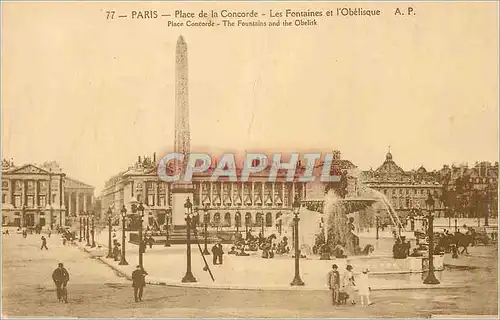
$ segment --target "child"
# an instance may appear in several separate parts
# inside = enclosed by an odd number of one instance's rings
[[[368,275],[368,269],[365,269],[361,275],[359,277],[357,281],[358,291],[359,297],[360,295],[361,305],[364,306],[365,304],[365,299],[366,301],[366,305],[372,305],[373,303],[371,302],[369,297],[370,293],[370,287]]]

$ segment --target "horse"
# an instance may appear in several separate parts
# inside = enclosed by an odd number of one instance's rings
[[[457,231],[453,237],[453,244],[456,244],[457,249],[460,254],[464,253],[469,254],[467,249],[469,245],[473,243],[474,241],[473,236],[471,235],[465,234],[458,232]],[[463,247],[462,251],[458,250]]]
[[[370,244],[368,244],[368,246],[367,244],[361,252],[360,250],[360,255],[364,255],[366,256],[372,253],[373,253],[374,249],[374,246]]]

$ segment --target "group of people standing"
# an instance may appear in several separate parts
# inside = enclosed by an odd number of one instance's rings
[[[370,300],[370,287],[368,275],[368,269],[363,270],[362,274],[355,278],[352,265],[347,265],[345,270],[342,275],[339,273],[337,264],[333,264],[331,269],[327,275],[327,284],[331,292],[332,300],[332,305],[346,304],[348,300],[352,305],[356,304],[355,297],[356,291],[360,298],[361,305],[368,306],[373,304]]]

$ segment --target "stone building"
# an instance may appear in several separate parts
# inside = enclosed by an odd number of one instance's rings
[[[484,161],[482,162],[476,162],[474,166],[470,167],[466,164],[458,165],[446,165],[439,171],[442,178],[445,204],[452,210],[457,212],[459,216],[473,218],[489,216],[490,217],[498,217],[498,162],[492,163]]]
[[[422,166],[416,170],[406,171],[396,164],[390,151],[389,151],[383,164],[375,170],[362,171],[360,177],[361,182],[367,186],[381,193],[386,197],[400,217],[404,218],[411,212],[426,208],[425,202],[429,193],[433,196],[435,203],[436,215],[440,216],[443,214],[445,207],[442,200],[443,188],[440,173],[436,171],[428,171]]]
[[[83,208],[92,208],[94,188],[69,177],[64,173],[56,162],[46,162],[42,165],[28,164],[16,166],[13,161],[4,159],[2,163],[2,221],[4,225],[33,227],[37,225],[51,227],[70,224],[70,216],[83,212]],[[84,199],[76,207],[69,201],[73,197]],[[68,211],[68,206],[75,208],[81,208]]]
[[[263,223],[266,228],[276,226],[276,220],[283,212],[292,210],[292,205],[295,195],[299,195],[301,199],[318,198],[322,197],[325,192],[326,184],[319,181],[306,183],[297,181],[287,182],[285,178],[286,172],[279,171],[275,182],[268,182],[269,168],[257,174],[250,175],[248,182],[232,182],[222,178],[214,182],[209,181],[215,166],[202,173],[194,173],[193,178],[194,195],[192,201],[196,210],[203,214],[203,208],[208,207],[208,221],[212,227],[235,227],[238,223],[238,227],[260,227]],[[157,160],[155,155],[151,157],[139,157],[136,163],[125,171],[118,174],[107,181],[101,195],[101,205],[104,213],[111,207],[115,216],[119,215],[120,207],[125,206],[129,215],[133,214],[131,204],[136,201],[142,202],[145,207],[145,223],[158,228],[164,224],[166,215],[172,211],[172,199],[171,184],[160,180],[157,174]],[[350,161],[340,159],[340,152],[335,152],[336,156],[332,165],[332,171],[350,171],[356,168]],[[355,180],[353,175],[348,174],[348,192],[355,192]],[[297,169],[297,177],[301,176],[306,167],[302,166]],[[317,167],[321,167],[323,163],[318,163]],[[238,177],[241,169],[237,169]],[[333,184],[334,189],[339,187]]]

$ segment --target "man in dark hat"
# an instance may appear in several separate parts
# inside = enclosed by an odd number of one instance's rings
[[[143,290],[146,285],[145,278],[145,276],[149,274],[139,265],[137,265],[136,268],[132,274],[132,282],[133,280],[132,286],[134,289],[134,294],[135,302],[143,301],[142,300]]]
[[[69,275],[68,271],[64,268],[63,263],[59,263],[57,269],[55,269],[52,275],[52,278],[56,286],[56,292],[58,300],[59,301],[61,301],[62,296],[61,298],[62,288],[66,287],[69,280]]]
[[[339,304],[339,299],[340,279],[340,275],[338,270],[338,266],[335,264],[332,265],[332,270],[329,271],[327,275],[327,284],[332,294],[332,302],[334,305]]]

